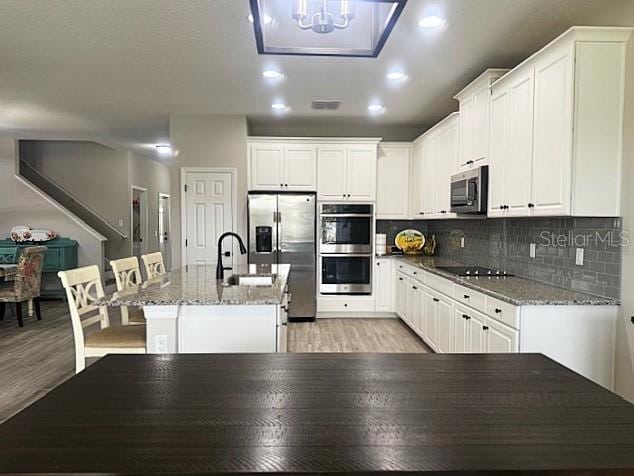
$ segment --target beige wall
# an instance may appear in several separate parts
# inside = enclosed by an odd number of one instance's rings
[[[177,155],[171,164],[172,204],[172,254],[173,266],[179,266],[181,261],[181,207],[180,198],[182,187],[180,176],[182,167],[229,167],[237,169],[237,188],[236,192],[237,206],[236,215],[237,231],[246,241],[246,214],[247,180],[246,172],[247,158],[246,144],[247,140],[247,122],[245,116],[214,115],[171,115],[170,120],[170,139],[172,147]],[[245,258],[237,258],[243,262]]]
[[[154,251],[159,247],[156,236],[158,217],[158,192],[170,194],[170,180],[168,167],[164,164],[146,157],[123,150],[116,150],[93,142],[75,141],[21,141],[21,151],[22,157],[36,167],[39,171],[71,193],[125,234],[131,237],[131,184],[147,189],[148,209],[148,252]],[[131,239],[122,239],[110,233],[107,247],[107,258],[112,259],[131,256]]]
[[[622,260],[622,304],[617,327],[616,344],[616,386],[615,391],[634,403],[634,323],[630,320],[634,313],[634,269],[634,216],[634,37],[628,43],[627,59],[625,109],[622,199],[623,229],[630,234],[629,238],[631,243],[623,249]]]
[[[12,227],[16,225],[26,225],[36,229],[50,229],[56,231],[61,236],[71,238],[77,241],[79,245],[78,253],[79,265],[82,266],[96,263],[101,265],[102,255],[102,242],[99,234],[92,230],[85,224],[81,224],[78,218],[66,214],[45,198],[15,176],[15,166],[17,142],[11,139],[0,139],[0,238],[7,238]]]

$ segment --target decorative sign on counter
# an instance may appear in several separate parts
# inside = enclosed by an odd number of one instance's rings
[[[420,231],[413,229],[407,229],[398,233],[395,238],[395,245],[406,254],[418,254],[425,244],[425,236]]]

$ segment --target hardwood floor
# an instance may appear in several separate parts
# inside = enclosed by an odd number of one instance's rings
[[[347,319],[318,319],[314,322],[308,323],[289,323],[288,346],[288,352],[366,352],[389,353],[428,353],[428,349],[419,338],[415,335],[398,319]]]
[[[25,316],[23,328],[18,328],[14,313],[9,312],[0,323],[0,410],[0,423],[4,421],[74,375],[74,345],[67,305],[60,301],[42,301],[42,322]],[[423,353],[428,351],[424,345],[399,319],[320,319],[313,323],[289,323],[289,352],[400,352]],[[111,322],[117,325],[119,317],[117,310],[110,310]]]

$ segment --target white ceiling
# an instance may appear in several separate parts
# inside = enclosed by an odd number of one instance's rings
[[[169,113],[246,114],[254,131],[302,130],[304,126],[314,132],[323,124],[344,134],[347,128],[356,133],[407,130],[409,135],[425,129],[458,107],[451,96],[488,67],[511,67],[573,25],[634,25],[634,0],[410,0],[379,59],[257,56],[252,25],[245,19],[249,13],[248,0],[1,0],[0,5],[0,135],[31,138],[90,139],[143,151],[145,146],[167,141]],[[443,14],[449,23],[444,31],[421,31],[416,22],[427,12]],[[310,110],[311,99],[342,99],[341,109],[328,113]],[[392,68],[404,68],[412,79],[398,88],[388,85],[384,75]],[[260,74],[267,67],[280,68],[288,77],[280,83],[267,83]],[[380,117],[368,117],[367,105],[377,99],[388,108]],[[272,115],[271,102],[282,100],[292,108],[285,117]]]

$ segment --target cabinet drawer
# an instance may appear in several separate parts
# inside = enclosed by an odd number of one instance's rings
[[[519,308],[513,305],[489,296],[487,299],[487,313],[490,317],[510,326],[515,329],[519,329]]]
[[[486,312],[486,296],[481,293],[455,283],[453,296],[456,301],[460,302],[476,309],[483,312]]]
[[[341,313],[354,312],[373,312],[375,307],[375,303],[373,298],[355,298],[351,299],[318,299],[318,312],[324,312],[333,313],[337,312]]]
[[[451,281],[441,277],[435,275],[430,273],[426,273],[425,280],[425,284],[430,288],[435,291],[439,292],[447,296],[452,297],[453,293],[454,283]]]
[[[424,273],[425,273],[422,269],[409,265],[402,263],[398,263],[397,267],[397,271],[398,271],[410,277],[418,280],[423,283],[424,277]]]

